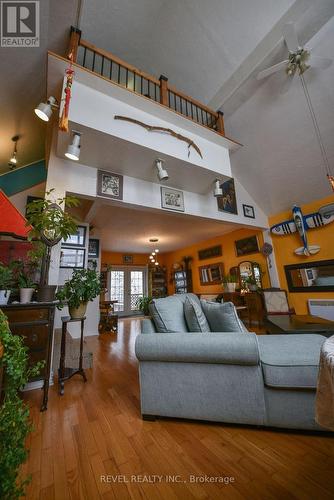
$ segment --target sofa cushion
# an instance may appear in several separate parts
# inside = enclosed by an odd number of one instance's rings
[[[200,304],[191,297],[187,295],[184,305],[184,312],[189,331],[192,332],[198,332],[207,333],[211,331],[207,320],[202,309]]]
[[[285,335],[259,335],[258,339],[260,355],[265,385],[269,387],[295,389],[303,388],[316,389],[317,385],[317,379],[321,346],[325,340],[325,337],[315,334],[289,334]]]
[[[212,332],[247,332],[244,326],[241,322],[238,316],[234,305],[232,302],[216,303],[201,300],[201,305],[204,313],[207,319]]]
[[[162,333],[187,332],[188,330],[184,314],[184,307],[183,305],[185,298],[177,295],[167,297],[153,300],[149,305],[149,311],[156,328],[157,332]]]

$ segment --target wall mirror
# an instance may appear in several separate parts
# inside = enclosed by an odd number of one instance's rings
[[[334,291],[334,260],[324,260],[322,261],[316,261],[305,263],[284,266],[288,287],[290,292],[327,291]]]
[[[244,261],[239,264],[240,284],[242,289],[256,290],[258,288],[262,288],[261,270],[260,265],[256,262],[248,261]]]

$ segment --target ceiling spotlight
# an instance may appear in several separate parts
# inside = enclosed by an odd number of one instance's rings
[[[155,249],[155,253],[159,253],[159,249]]]
[[[152,252],[152,256],[155,256],[156,254],[156,252]]]
[[[215,181],[214,196],[217,197],[221,196],[223,195],[223,191],[220,185],[220,181],[221,180],[217,179]]]
[[[167,170],[163,168],[163,166],[164,160],[160,159],[156,159],[155,162],[156,167],[157,169],[157,173],[159,181],[163,181],[168,180],[169,177],[168,174]]]
[[[14,142],[14,150],[12,155],[10,159],[9,160],[8,165],[11,171],[12,170],[17,166],[17,143],[19,139],[19,135],[12,137],[12,141]]]
[[[69,159],[76,161],[78,161],[80,156],[80,143],[81,133],[76,131],[72,131],[73,135],[72,143],[68,146],[67,151],[64,155]]]
[[[55,97],[51,96],[50,96],[47,101],[46,103],[41,103],[36,107],[34,111],[37,116],[44,121],[48,122],[51,117],[52,113],[52,108],[54,107],[58,107],[58,103]]]
[[[158,266],[160,264],[156,261],[155,260],[155,265]]]

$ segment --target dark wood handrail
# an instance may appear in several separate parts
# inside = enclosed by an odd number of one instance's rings
[[[103,49],[98,48],[94,44],[82,39],[80,30],[72,27],[68,52],[67,56],[74,62],[99,75],[127,88],[127,90],[131,91],[149,98],[167,107],[176,113],[218,133],[225,136],[223,113],[219,111],[214,111],[204,104],[180,91],[168,83],[168,78],[162,75],[159,79],[137,68],[111,53]],[[87,54],[91,56],[91,64],[87,62]]]

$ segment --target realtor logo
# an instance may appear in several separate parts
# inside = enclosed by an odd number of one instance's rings
[[[40,9],[39,1],[17,1],[9,0],[7,1],[1,1],[1,16],[0,20],[1,24],[1,47],[39,47],[40,41]]]

